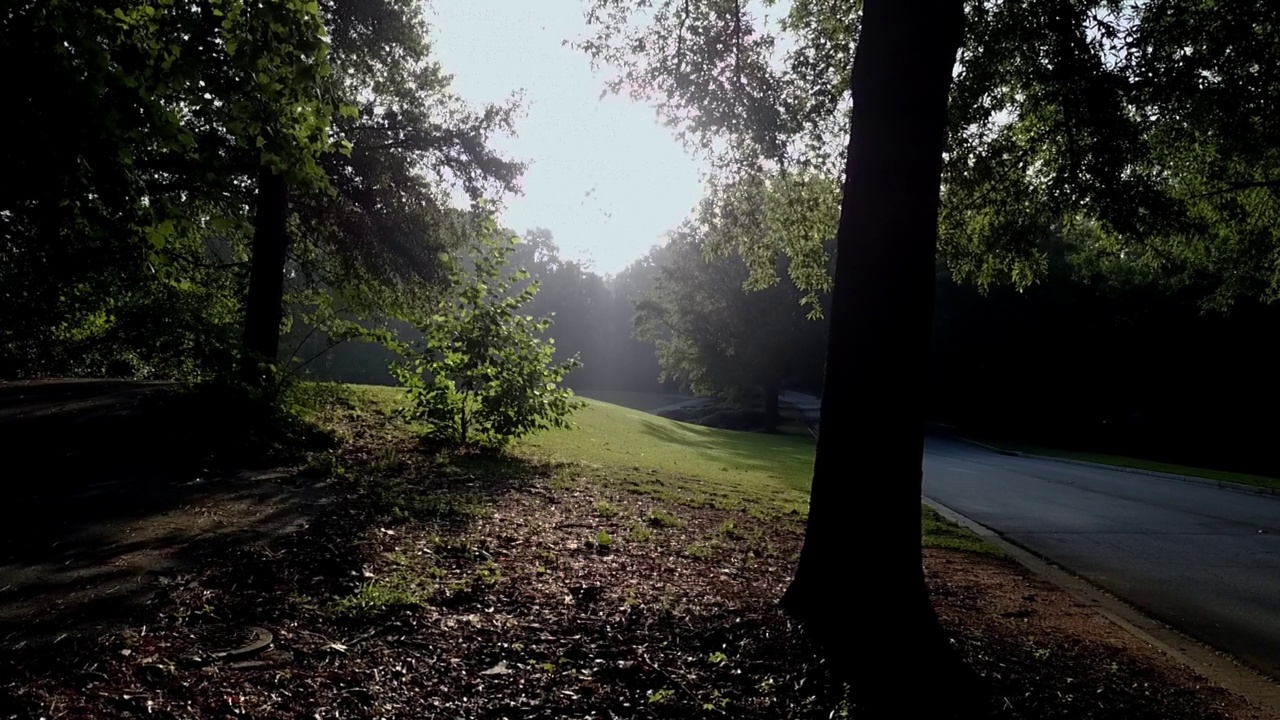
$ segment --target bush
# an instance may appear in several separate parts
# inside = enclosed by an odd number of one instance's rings
[[[529,278],[526,271],[506,272],[509,256],[520,239],[514,238],[506,241],[482,240],[471,247],[471,271],[456,262],[450,273],[451,291],[432,314],[417,324],[424,337],[422,350],[391,370],[394,377],[409,390],[409,416],[426,427],[428,438],[442,444],[499,446],[538,429],[569,426],[568,415],[582,404],[572,399],[572,392],[560,384],[565,374],[580,364],[575,358],[561,364],[553,364],[553,346],[542,338],[551,321],[519,312],[537,293],[539,285],[532,281],[519,290],[516,286]]]

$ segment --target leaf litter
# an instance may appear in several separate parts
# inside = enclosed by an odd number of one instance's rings
[[[861,717],[796,624],[777,608],[802,538],[802,525],[794,519],[762,519],[743,512],[679,505],[580,478],[566,483],[555,468],[522,462],[462,459],[402,463],[396,478],[377,478],[371,470],[378,438],[358,436],[343,458],[353,479],[336,488],[336,500],[304,530],[264,543],[205,547],[182,576],[166,581],[122,628],[102,636],[74,635],[51,644],[10,644],[0,654],[0,718],[802,718]],[[956,646],[993,692],[990,717],[1170,719],[1265,718],[1263,714],[1136,641],[1056,589],[1007,561],[955,551],[930,549],[924,556],[934,600]],[[249,657],[230,662],[216,655],[235,639],[265,635],[272,640]]]

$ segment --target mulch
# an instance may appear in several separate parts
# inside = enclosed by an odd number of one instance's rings
[[[395,469],[403,482],[475,503],[424,521],[367,501],[368,487],[356,482],[305,530],[267,544],[205,547],[187,571],[157,579],[156,594],[123,626],[103,635],[79,635],[40,645],[7,643],[0,653],[0,718],[861,718],[804,634],[777,606],[802,538],[799,522],[762,520],[746,513],[680,506],[520,464],[506,481],[410,463]],[[1266,717],[1141,643],[1056,589],[1006,561],[952,551],[930,550],[925,561],[938,612],[961,654],[992,690],[990,718],[1184,719]],[[271,644],[251,653],[228,652],[260,639],[269,632]]]

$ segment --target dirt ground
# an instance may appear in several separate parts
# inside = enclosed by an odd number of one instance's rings
[[[72,482],[47,483],[34,463],[6,487],[8,507],[20,521],[7,526],[0,577],[0,718],[805,718],[868,717],[777,602],[789,579],[803,532],[798,519],[685,505],[632,491],[595,467],[469,456],[434,457],[367,418],[339,427],[344,449],[322,464],[325,480],[305,479],[292,472],[137,474],[125,467],[99,483],[82,453]],[[1267,717],[1011,561],[959,551],[929,550],[924,557],[938,615],[990,701],[980,717],[1185,720]],[[911,692],[928,692],[928,681],[907,676]]]
[[[154,577],[155,592],[107,632],[74,634],[53,643],[10,643],[0,650],[0,717],[120,718],[523,718],[866,717],[831,677],[800,630],[776,607],[801,539],[799,522],[759,519],[744,513],[681,506],[587,481],[571,467],[463,459],[443,465],[411,457],[389,462],[370,451],[364,459],[385,477],[333,481],[331,502],[295,533],[210,539],[184,552],[180,566]],[[1264,718],[1264,714],[1178,665],[1009,561],[953,551],[928,551],[925,566],[939,613],[965,660],[985,682],[993,700],[985,716],[999,718]],[[170,517],[174,524],[197,523],[255,510],[231,501],[196,506]]]
[[[0,645],[40,636],[52,637],[99,626],[129,613],[134,605],[150,596],[164,576],[174,572],[205,545],[235,538],[238,543],[279,537],[300,528],[330,494],[323,483],[303,479],[268,454],[244,452],[233,433],[214,433],[210,429],[230,425],[211,403],[201,403],[172,384],[101,380],[44,380],[0,383],[0,513]],[[217,453],[236,458],[230,466],[220,463]]]
[[[55,517],[6,543],[0,569],[0,643],[10,636],[27,640],[35,636],[55,636],[108,624],[147,598],[201,546],[226,542],[257,542],[299,530],[328,497],[323,483],[307,482],[276,470],[209,479],[197,478],[181,482],[188,487],[169,488],[174,501],[157,506],[138,501],[129,512],[79,513],[71,523]],[[126,492],[113,481],[78,489],[78,495],[67,499],[67,506],[108,504],[101,496]]]

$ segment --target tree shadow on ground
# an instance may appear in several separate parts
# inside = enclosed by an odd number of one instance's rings
[[[206,496],[242,489],[243,481],[264,478],[253,472],[294,462],[305,442],[289,445],[281,421],[259,406],[234,401],[216,391],[185,392],[172,385],[115,381],[77,381],[42,383],[0,383],[0,468],[6,481],[0,485],[0,504],[19,520],[0,528],[0,560],[11,559],[16,552],[31,553],[36,546],[50,547],[94,524],[116,519],[144,517],[197,501]]]
[[[813,459],[813,441],[808,437],[716,430],[694,425],[677,429],[666,423],[643,419],[641,423],[641,432],[662,441],[682,445],[696,444],[698,452],[717,455],[745,468],[760,470],[783,479],[790,479],[785,472],[778,472],[780,467],[793,464],[810,465]],[[808,489],[808,480],[805,476],[803,484],[795,489]]]
[[[292,458],[267,451],[274,439],[268,418],[238,416],[234,405],[209,394],[185,392],[170,384],[115,381],[0,383],[0,503],[10,520],[0,526],[0,635],[42,633],[48,628],[98,619],[147,594],[146,574],[170,563],[171,556],[202,536],[276,533],[296,525],[313,510],[324,490],[286,470],[268,469]]]
[[[326,487],[322,484],[243,479],[240,489],[229,482],[184,506],[122,518],[97,519],[86,517],[81,524],[60,533],[48,545],[30,541],[15,549],[0,567],[0,639],[6,644],[98,628],[127,615],[184,568],[201,548],[221,548],[272,540],[300,529],[323,504]],[[48,541],[55,534],[47,532],[41,539]]]
[[[167,591],[176,578],[213,560],[234,586],[295,592],[312,578],[325,578],[334,593],[350,592],[352,578],[359,578],[360,560],[353,551],[373,524],[426,523],[454,532],[465,527],[494,496],[527,482],[541,471],[514,459],[475,454],[440,459],[421,450],[409,435],[390,439],[377,453],[358,445],[335,454],[330,477],[323,481],[277,470],[211,472],[196,462],[209,443],[189,443],[138,459],[124,449],[145,446],[145,433],[113,451],[97,469],[86,452],[55,458],[49,464],[74,474],[57,484],[43,483],[30,474],[2,490],[29,521],[4,531],[0,569],[0,639],[9,646],[27,639],[46,640],[76,628],[91,634],[138,611],[140,602]],[[104,436],[85,437],[86,427],[109,431],[114,441],[123,443],[131,433],[157,428],[157,419],[149,417],[126,433],[83,418],[58,417],[62,430],[74,425],[76,442],[106,451],[108,443]],[[266,545],[280,545],[300,561],[285,571],[270,557],[254,556]],[[238,593],[246,603],[261,605],[270,591]],[[20,428],[28,435],[50,427],[32,428],[30,417]],[[180,420],[164,407],[164,419]]]

